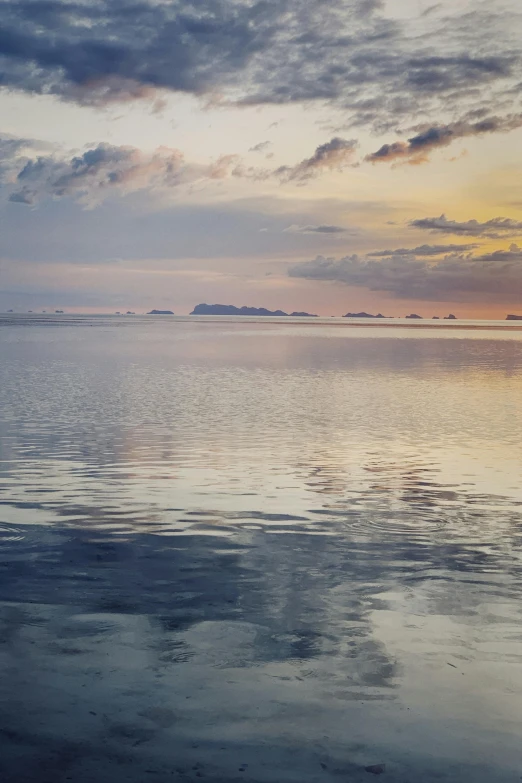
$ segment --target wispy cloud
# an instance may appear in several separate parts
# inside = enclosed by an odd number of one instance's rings
[[[293,224],[284,230],[285,233],[306,233],[329,234],[338,234],[345,233],[349,230],[345,227],[334,225],[304,225],[304,226]]]
[[[484,222],[480,222],[474,219],[461,222],[447,219],[444,213],[438,217],[428,217],[413,220],[408,224],[412,227],[426,230],[434,234],[438,233],[488,238],[515,237],[522,235],[522,222],[503,217],[497,217]]]
[[[460,121],[444,125],[434,125],[425,127],[416,135],[410,138],[405,142],[399,141],[381,146],[376,152],[366,156],[365,160],[373,163],[384,162],[392,162],[400,160],[413,164],[419,164],[427,161],[431,152],[436,149],[446,147],[460,139],[498,132],[507,132],[522,127],[522,114],[516,114],[503,117],[489,117],[473,123]]]
[[[284,181],[304,181],[317,176],[324,170],[341,170],[352,163],[358,144],[355,139],[348,140],[338,137],[334,137],[329,141],[317,147],[313,155],[293,166],[284,165],[274,171],[274,175],[279,177]]]
[[[407,256],[424,257],[431,257],[443,255],[450,253],[462,253],[478,248],[479,244],[465,244],[459,245],[455,244],[433,245],[425,245],[427,244],[412,248],[401,248],[390,250],[386,250],[374,251],[367,254],[370,257],[385,257],[398,256],[403,257]]]
[[[263,152],[267,151],[270,147],[271,146],[271,142],[267,140],[267,141],[260,142],[253,146],[249,148],[249,152]]]

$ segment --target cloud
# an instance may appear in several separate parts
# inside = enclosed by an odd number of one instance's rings
[[[520,18],[515,9],[482,4],[467,13],[437,17],[437,23],[386,17],[386,5],[380,0],[286,0],[174,0],[164,3],[150,0],[100,0],[88,4],[71,0],[3,0],[0,39],[0,74],[3,87],[35,94],[49,94],[82,104],[95,105],[146,98],[154,100],[163,90],[181,92],[236,104],[290,104],[313,101],[328,102],[348,111],[354,124],[388,128],[395,127],[397,118],[455,113],[466,102],[472,108],[501,106],[507,92],[522,81],[522,66],[519,49]]]
[[[249,152],[263,152],[267,150],[271,145],[271,141],[265,141],[257,144],[250,148],[249,147]]]
[[[412,164],[419,164],[427,161],[431,152],[438,148],[446,147],[459,139],[497,132],[507,132],[522,127],[522,114],[513,114],[501,118],[493,116],[473,123],[463,121],[459,121],[445,125],[436,125],[425,127],[416,135],[407,140],[407,142],[399,141],[381,146],[379,150],[366,156],[365,160],[374,163],[404,160]]]
[[[19,161],[23,154],[32,153],[36,151],[46,151],[53,149],[53,145],[33,139],[15,137],[8,134],[2,134],[0,137],[0,183],[12,180],[16,175],[19,169]]]
[[[160,147],[152,153],[145,153],[132,146],[117,146],[102,142],[79,155],[68,156],[57,151],[49,152],[53,147],[36,141],[0,135],[0,185],[8,189],[10,201],[32,205],[46,197],[60,198],[71,197],[91,205],[99,203],[112,195],[124,195],[141,190],[164,191],[180,186],[225,179],[229,176],[257,181],[263,181],[276,176],[281,182],[296,181],[303,183],[327,170],[345,167],[353,154],[357,142],[335,138],[317,148],[313,156],[295,165],[270,169],[244,165],[237,154],[223,155],[208,164],[188,163],[180,150],[168,147]],[[343,229],[334,226],[307,226],[304,230],[330,234]]]
[[[348,229],[344,227],[333,225],[308,225],[302,226],[294,224],[283,230],[286,233],[308,233],[331,234],[347,233]]]
[[[509,250],[501,250],[477,256],[452,254],[432,264],[425,260],[407,256],[398,257],[392,256],[379,261],[354,255],[336,259],[319,256],[313,261],[300,263],[290,268],[288,274],[293,277],[319,281],[328,281],[387,293],[395,298],[434,301],[462,302],[469,301],[499,301],[513,302],[522,296],[522,248],[513,244]]]
[[[442,3],[437,3],[432,5],[427,8],[422,12],[421,16],[425,17],[433,13],[435,13],[442,8]]]
[[[70,197],[89,204],[99,203],[113,194],[123,195],[140,190],[161,190],[201,181],[223,179],[233,172],[238,164],[238,157],[233,155],[223,156],[208,165],[188,164],[179,150],[163,147],[158,148],[154,153],[146,154],[131,146],[117,146],[101,143],[80,155],[65,157],[54,154],[41,154],[31,158],[23,154],[31,144],[27,140],[7,138],[0,140],[0,184],[9,188],[9,201],[32,205],[47,197],[57,198]]]
[[[28,139],[14,137],[7,135],[3,135],[0,139],[0,162],[10,161],[24,149],[26,149],[31,146],[32,141]]]
[[[450,253],[456,253],[470,251],[480,246],[476,244],[465,244],[459,245],[455,244],[435,245],[425,245],[427,244],[412,248],[402,248],[391,250],[374,251],[367,254],[370,257],[411,256],[428,257],[437,256]]]
[[[281,183],[296,182],[302,186],[310,180],[316,178],[326,171],[341,170],[350,165],[358,165],[352,163],[359,143],[354,139],[347,140],[339,137],[335,137],[328,141],[318,146],[312,156],[292,165],[283,165],[274,169],[245,166],[239,162],[234,170],[235,175],[258,181],[266,180],[273,177],[279,179]]]
[[[355,5],[356,11],[359,15],[364,17],[371,14],[384,9],[385,5],[384,0],[358,0],[358,4]]]
[[[330,141],[318,146],[312,156],[293,166],[282,166],[275,170],[274,174],[286,182],[294,180],[305,181],[318,175],[324,170],[343,169],[352,162],[358,143],[355,139],[347,140],[335,136]]]
[[[522,221],[517,221],[512,219],[501,217],[497,217],[485,222],[480,222],[473,219],[462,222],[452,220],[448,220],[444,214],[439,217],[430,217],[412,220],[409,224],[412,227],[427,230],[434,234],[440,233],[467,236],[474,236],[488,238],[516,237],[522,235]]]

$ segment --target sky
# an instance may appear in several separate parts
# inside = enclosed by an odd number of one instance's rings
[[[393,316],[409,314],[495,318],[522,311],[522,8],[517,0],[442,0],[121,0],[0,0],[0,312],[63,309],[69,312],[144,312],[155,307],[186,315],[200,302],[306,311],[328,316],[363,311]]]

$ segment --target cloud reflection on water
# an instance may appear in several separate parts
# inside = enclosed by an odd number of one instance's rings
[[[91,330],[79,340],[42,340],[27,331],[16,345],[25,364],[9,355],[1,369],[0,602],[3,678],[0,695],[6,708],[0,740],[5,750],[0,767],[8,779],[15,768],[31,780],[72,776],[74,780],[141,780],[153,768],[161,779],[260,780],[329,780],[341,774],[365,780],[364,766],[385,759],[391,780],[451,778],[507,781],[516,767],[520,677],[521,497],[518,474],[522,341],[317,339],[308,331],[275,342],[270,328],[260,327],[249,336],[227,327],[217,340],[197,326],[182,341],[170,340],[169,327],[141,327],[124,330]]]

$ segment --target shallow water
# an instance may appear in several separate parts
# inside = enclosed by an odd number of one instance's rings
[[[421,329],[325,322],[128,318],[21,318],[0,317],[0,779],[9,781],[100,783],[111,781],[371,781],[365,766],[385,764],[382,781],[506,781],[521,779],[522,671],[522,331],[464,324]]]

